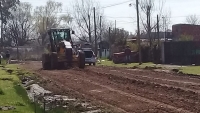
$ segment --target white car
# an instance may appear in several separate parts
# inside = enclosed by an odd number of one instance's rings
[[[97,59],[96,61],[96,56],[95,55],[91,48],[83,48],[82,50],[84,51],[85,55],[85,63],[90,65],[94,64],[92,65],[96,65]]]

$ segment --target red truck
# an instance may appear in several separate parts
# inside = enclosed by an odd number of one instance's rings
[[[124,63],[125,63],[125,53],[124,52],[121,52],[117,53],[113,53],[112,59],[115,64]],[[133,52],[132,50],[131,54],[131,58],[129,63],[137,62],[138,58],[138,52]]]

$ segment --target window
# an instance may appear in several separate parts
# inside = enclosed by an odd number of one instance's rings
[[[93,51],[84,51],[86,59],[87,58],[92,58],[94,54]]]
[[[58,41],[65,40],[69,41],[70,39],[69,35],[67,31],[61,30],[63,31],[53,31],[52,33],[52,37],[53,35],[54,39]]]

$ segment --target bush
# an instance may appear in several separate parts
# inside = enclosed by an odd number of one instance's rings
[[[1,88],[0,89],[0,95],[4,95],[5,94]]]
[[[137,44],[129,42],[127,42],[127,44],[130,48],[132,51],[137,51],[138,49],[138,48]]]

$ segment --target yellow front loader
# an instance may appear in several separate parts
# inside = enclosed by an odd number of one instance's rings
[[[71,34],[74,34],[74,31],[72,31],[69,29],[52,29],[48,30],[49,43],[46,50],[48,51],[42,55],[42,65],[44,70],[48,70],[59,69],[66,67],[78,66],[78,67],[83,69],[85,66],[85,55],[83,51],[82,50],[78,50],[76,45],[73,45],[73,43],[71,39]]]

